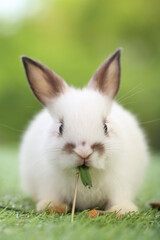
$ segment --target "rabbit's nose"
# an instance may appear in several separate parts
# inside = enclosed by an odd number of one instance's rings
[[[86,145],[80,145],[75,148],[74,151],[81,159],[86,160],[92,155],[93,151],[91,147],[85,144]]]

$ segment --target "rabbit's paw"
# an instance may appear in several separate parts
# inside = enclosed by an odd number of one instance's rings
[[[131,202],[132,203],[128,202],[130,203],[126,202],[128,203],[123,203],[115,205],[108,209],[107,212],[116,212],[118,216],[119,214],[119,216],[122,215],[127,214],[135,212],[138,212],[138,209],[136,205],[135,205]]]
[[[36,206],[37,211],[40,212],[46,211],[47,212],[52,212],[60,214],[64,214],[70,211],[70,207],[66,204],[55,204],[54,202],[45,200],[42,200],[38,202]]]

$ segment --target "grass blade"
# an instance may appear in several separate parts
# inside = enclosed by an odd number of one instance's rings
[[[79,172],[76,173],[75,184],[75,188],[73,202],[72,207],[71,220],[71,224],[73,222],[74,218],[75,208],[76,202],[77,192],[78,182],[79,176]]]

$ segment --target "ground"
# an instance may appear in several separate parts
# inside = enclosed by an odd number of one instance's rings
[[[115,239],[124,240],[140,239],[144,240],[149,239],[160,240],[160,211],[152,210],[149,205],[150,201],[160,200],[160,154],[152,154],[150,165],[149,165],[144,185],[137,198],[136,197],[136,202],[139,207],[140,211],[139,213],[126,216],[119,218],[114,214],[109,214],[92,219],[88,217],[86,211],[76,214],[75,221],[71,224],[70,220],[71,218],[70,213],[63,216],[59,216],[55,214],[39,214],[35,213],[35,207],[32,201],[24,196],[21,190],[18,172],[18,152],[17,148],[5,147],[0,147],[0,181],[1,185],[0,190],[0,239],[10,239],[14,240],[25,239],[44,239],[48,240],[53,239],[59,240],[60,239],[67,240],[74,239],[78,240],[83,239],[106,239]],[[15,210],[9,210],[11,209],[19,209],[19,211]]]

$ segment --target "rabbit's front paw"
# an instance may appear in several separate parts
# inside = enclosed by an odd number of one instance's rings
[[[138,209],[136,205],[133,204],[135,203],[126,202],[128,203],[123,203],[115,205],[114,205],[106,211],[109,212],[115,212],[119,215],[122,215],[135,212],[138,212]]]
[[[56,204],[51,201],[47,200],[49,201],[45,200],[42,200],[38,202],[36,206],[37,211],[40,212],[46,211],[47,212],[52,212],[60,214],[64,214],[70,211],[70,207],[66,204]]]

